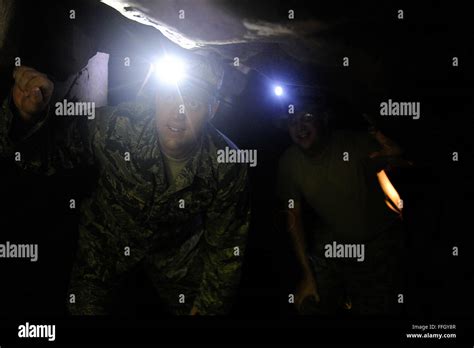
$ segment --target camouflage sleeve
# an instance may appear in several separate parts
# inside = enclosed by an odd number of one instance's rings
[[[110,232],[100,223],[89,221],[89,215],[79,224],[79,235],[78,248],[74,265],[71,274],[68,292],[69,296],[74,295],[74,302],[67,301],[67,308],[70,315],[104,315],[109,314],[107,308],[107,301],[110,300],[110,291],[114,286],[116,279],[115,264],[117,263],[116,256],[118,253],[114,244],[114,238],[110,237]]]
[[[219,182],[219,190],[212,207],[207,213],[205,229],[205,245],[203,254],[204,266],[200,289],[194,304],[201,315],[214,315],[225,314],[229,312],[239,282],[250,219],[250,201],[247,171],[247,166],[235,166],[236,170],[228,171]]]
[[[50,107],[39,120],[27,130],[20,131],[15,127],[17,115],[14,113],[11,98],[7,98],[2,104],[0,111],[0,157],[13,162],[21,168],[29,172],[44,175],[52,175],[61,170],[74,168],[80,166],[88,166],[94,164],[94,149],[102,143],[105,131],[98,122],[105,117],[98,115],[101,109],[97,109],[95,118],[90,120],[86,117],[74,116],[54,119],[54,108]]]

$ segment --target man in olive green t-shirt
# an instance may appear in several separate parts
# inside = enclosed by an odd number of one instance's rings
[[[368,133],[345,131],[329,132],[327,125],[327,113],[320,105],[310,102],[302,104],[300,110],[288,118],[288,130],[294,144],[284,152],[280,159],[277,189],[279,198],[286,207],[287,223],[303,273],[302,279],[298,285],[295,298],[297,309],[303,313],[308,313],[308,303],[317,303],[312,312],[327,314],[335,314],[343,304],[359,314],[387,314],[396,312],[397,294],[400,290],[399,272],[399,254],[402,243],[402,234],[399,214],[393,211],[386,205],[384,193],[377,180],[377,172],[401,154],[400,148],[379,131]],[[303,208],[309,207],[310,216]]]

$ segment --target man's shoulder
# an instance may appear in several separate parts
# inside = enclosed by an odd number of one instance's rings
[[[112,106],[106,106],[99,108],[96,116],[98,125],[109,135],[113,134],[115,132],[132,134],[129,132],[140,131],[147,122],[149,122],[150,118],[153,114],[153,110],[150,106],[141,104],[136,102],[127,102]]]
[[[380,145],[375,138],[375,137],[366,131],[350,130],[344,130],[338,132],[338,136],[334,138],[334,145],[337,150],[336,153],[342,151],[346,151],[351,153],[355,153],[359,159],[365,161],[370,153],[380,150]]]
[[[332,132],[332,136],[333,140],[337,140],[341,141],[346,140],[355,141],[359,140],[363,138],[367,138],[368,137],[368,133],[363,131],[348,129],[339,129],[341,130],[336,130]]]
[[[125,102],[112,106],[105,106],[100,108],[103,115],[108,116],[113,116],[128,119],[133,122],[136,122],[144,118],[142,117],[148,114],[148,116],[153,114],[153,107],[149,105],[145,105],[141,103],[135,101],[133,102]]]
[[[347,148],[354,148],[359,149],[366,152],[370,149],[377,149],[377,143],[373,137],[367,131],[353,130],[340,130],[335,132],[334,141],[336,143]]]

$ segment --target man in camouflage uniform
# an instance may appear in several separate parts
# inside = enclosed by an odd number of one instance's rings
[[[111,294],[121,281],[122,276],[139,264],[143,266],[153,283],[160,298],[173,314],[197,314],[206,315],[223,314],[229,311],[239,280],[250,216],[247,167],[241,164],[217,163],[217,151],[226,147],[235,148],[234,144],[209,123],[219,106],[218,93],[223,75],[223,68],[213,58],[197,56],[187,58],[189,76],[185,82],[173,86],[157,85],[152,98],[144,96],[139,103],[125,103],[117,106],[97,109],[94,120],[83,117],[72,117],[63,133],[51,137],[50,125],[54,116],[53,105],[49,106],[54,84],[46,76],[31,68],[22,67],[14,71],[15,82],[11,98],[3,103],[0,120],[0,154],[14,161],[14,154],[20,151],[22,158],[17,164],[27,170],[51,175],[59,170],[93,164],[99,171],[97,187],[91,196],[82,201],[77,255],[71,278],[68,301],[69,312],[76,315],[108,314]]]
[[[277,189],[279,198],[285,207],[287,224],[302,271],[302,276],[295,293],[296,309],[303,314],[337,315],[343,307],[352,308],[351,313],[362,315],[396,314],[399,310],[397,294],[401,292],[401,277],[400,260],[403,238],[399,214],[386,206],[384,193],[378,183],[376,173],[389,163],[396,163],[401,151],[399,147],[379,131],[374,131],[372,135],[368,133],[348,131],[330,131],[328,125],[328,108],[324,94],[309,100],[300,100],[295,106],[296,112],[287,116],[287,125],[290,136],[294,144],[284,152],[280,159]],[[326,245],[339,244],[363,244],[365,256],[361,263],[354,258],[336,258],[326,257]]]

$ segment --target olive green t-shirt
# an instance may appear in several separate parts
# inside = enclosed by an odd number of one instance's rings
[[[305,202],[310,206],[318,220],[315,229],[314,245],[308,247],[320,249],[321,245],[335,241],[339,243],[350,243],[365,242],[373,239],[397,219],[398,215],[386,206],[384,193],[378,182],[375,169],[370,168],[368,155],[379,148],[378,144],[370,134],[350,131],[337,131],[332,133],[327,146],[317,160],[307,156],[298,148],[294,145],[287,149],[280,159],[277,186],[278,197],[286,204],[290,198],[297,202]]]
[[[175,180],[179,173],[180,173],[187,163],[192,156],[189,156],[183,159],[175,159],[165,155],[164,154],[163,159],[165,163],[165,171],[167,180],[169,185],[171,185]]]

